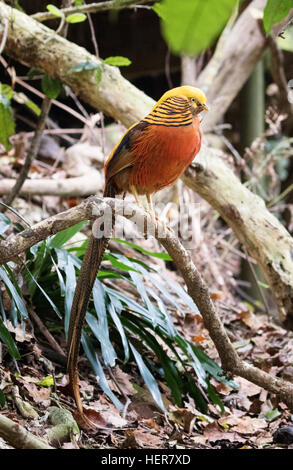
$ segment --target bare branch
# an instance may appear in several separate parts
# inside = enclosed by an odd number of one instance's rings
[[[115,0],[111,0],[98,3],[93,3],[72,7],[65,8],[61,10],[65,17],[72,14],[77,13],[96,13],[104,11],[113,10],[119,10],[127,8],[134,8],[138,5],[141,5],[145,3],[150,3],[150,0],[121,0],[118,2]],[[31,16],[37,21],[42,22],[53,19],[56,19],[56,16],[50,12],[40,12]]]
[[[196,192],[213,206],[231,227],[239,241],[245,246],[248,254],[256,260],[262,271],[276,299],[281,323],[292,329],[293,319],[293,239],[276,217],[267,209],[263,200],[244,186],[233,172],[223,161],[221,152],[204,147],[193,163],[187,170],[182,178],[185,184]]]
[[[27,179],[20,190],[18,195],[54,195],[62,197],[81,197],[93,195],[104,188],[104,179],[101,173],[93,169],[90,173],[78,177],[57,179]],[[0,194],[9,194],[11,191],[15,183],[15,179],[5,178],[0,179]]]
[[[48,27],[34,20],[27,15],[0,2],[0,17],[5,18],[9,21],[9,25],[5,49],[5,53],[29,67],[33,67],[53,77],[60,79],[62,83],[70,87],[73,92],[93,107],[119,120],[127,127],[147,114],[155,102],[132,84],[122,77],[118,68],[105,64],[102,60],[91,54],[85,49],[73,43],[58,35]],[[102,68],[101,80],[98,84],[96,70],[85,71],[78,73],[71,73],[72,68],[88,60]]]
[[[45,126],[46,119],[48,115],[51,105],[51,100],[48,98],[44,98],[42,105],[41,113],[38,121],[37,128],[34,134],[30,147],[27,152],[24,164],[22,167],[17,180],[16,180],[15,184],[8,195],[4,200],[6,205],[11,205],[17,195],[20,191],[27,177],[33,161],[36,157],[39,149],[40,144],[40,140]],[[7,208],[4,207],[0,208],[0,212],[4,212]]]
[[[40,438],[27,431],[24,427],[1,414],[0,415],[0,436],[16,449],[54,449],[47,442]]]
[[[23,231],[18,234],[11,237],[4,241],[0,241],[0,265],[12,259],[16,256],[37,243],[47,238],[48,236],[53,235],[83,220],[91,219],[94,207],[102,202],[102,198],[93,197],[87,199],[80,205],[68,210],[48,218]]]

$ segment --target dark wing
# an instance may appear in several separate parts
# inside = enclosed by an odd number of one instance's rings
[[[125,169],[133,166],[138,156],[133,155],[131,151],[133,144],[143,133],[146,128],[150,125],[144,121],[140,121],[128,129],[121,139],[116,145],[110,155],[107,161],[105,166],[106,176],[107,181],[115,175]]]

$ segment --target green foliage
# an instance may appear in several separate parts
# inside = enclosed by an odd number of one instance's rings
[[[15,134],[15,126],[12,108],[11,107],[11,102],[12,94],[10,90],[4,85],[0,83],[0,142],[5,148],[7,150],[11,149],[11,145],[9,141],[10,137]]]
[[[124,66],[128,66],[131,64],[131,60],[125,57],[121,56],[111,56],[105,59],[104,58],[104,63],[110,65],[119,67]]]
[[[88,18],[85,14],[81,13],[72,13],[74,14],[69,15],[65,18],[66,22],[73,24],[74,23],[79,23],[84,21]],[[47,10],[49,11],[55,16],[59,18],[64,18],[64,14],[61,9],[52,4],[47,4],[49,5],[46,5]],[[75,1],[75,6],[80,6],[83,2],[81,1]]]
[[[63,17],[63,13],[62,12],[59,8],[52,4],[47,4],[49,5],[46,5],[47,10],[53,14],[54,16],[62,18]]]
[[[292,0],[268,0],[264,10],[264,14],[263,21],[265,30],[268,35],[271,30],[272,26],[276,23],[280,22],[284,18],[286,17],[290,10],[293,6]]]
[[[1,86],[1,90],[2,94],[6,96],[9,101],[12,99],[18,103],[26,106],[33,111],[36,115],[40,115],[40,108],[23,93],[21,92],[16,92],[16,91],[12,89],[12,87],[6,84],[2,84]]]
[[[26,106],[38,116],[40,115],[41,111],[39,107],[31,100],[27,98],[27,96],[23,93],[13,92],[13,99],[20,104],[22,104]]]
[[[68,15],[66,18],[66,22],[71,23],[79,23],[84,21],[88,18],[87,17],[85,14],[81,13],[73,13],[75,14]]]
[[[2,407],[2,408],[7,406],[6,398],[2,390],[0,388],[0,407]]]
[[[206,396],[215,404],[224,407],[210,385],[209,376],[234,387],[234,383],[226,380],[220,367],[199,348],[184,338],[176,329],[163,299],[167,298],[169,306],[173,306],[181,316],[185,314],[184,303],[192,313],[199,314],[197,307],[184,289],[173,281],[166,281],[159,272],[140,260],[113,253],[106,253],[104,258],[112,264],[99,273],[95,282],[86,318],[87,325],[82,332],[82,345],[102,389],[118,408],[122,409],[123,405],[112,392],[102,367],[113,367],[119,359],[127,363],[130,359],[135,361],[142,378],[159,407],[164,411],[164,406],[157,381],[158,377],[167,383],[178,406],[182,406],[184,397],[188,395],[192,396],[201,412],[207,412]],[[87,222],[82,222],[61,232],[54,236],[37,244],[26,252],[26,261],[23,268],[23,276],[26,282],[26,289],[35,308],[42,313],[43,317],[50,317],[51,326],[63,312],[65,334],[67,335],[70,312],[78,273],[87,243],[82,243],[78,247],[64,248],[69,241]],[[11,269],[7,264],[0,272],[2,278],[16,310],[20,313],[20,317],[25,316],[24,305],[16,286],[17,282]],[[18,358],[16,347],[10,334],[5,326],[6,315],[0,298],[0,306],[3,319],[0,329],[0,338],[7,346],[12,357]],[[128,294],[126,290],[116,290],[100,280],[120,279],[129,284],[130,290],[136,289],[138,301]],[[6,216],[1,219],[0,229],[5,233],[5,224],[12,224]],[[126,242],[140,253],[146,251],[134,244]],[[158,253],[146,252],[150,257],[158,258]],[[154,353],[159,362],[155,363],[152,358]],[[51,317],[51,312],[55,312],[56,316]],[[162,258],[167,258],[165,254],[160,254]],[[18,321],[14,312],[14,322]],[[95,351],[100,349],[100,357]],[[205,397],[200,390],[205,389]]]
[[[158,14],[161,19],[161,27],[164,38],[169,46],[173,53],[182,54],[194,55],[211,46],[224,27],[238,2],[234,0],[163,0],[162,2],[156,3],[153,7],[154,11]]]
[[[291,52],[293,52],[293,26],[289,26],[283,34],[282,37],[277,37],[276,41],[278,46],[279,47],[284,50]]]
[[[131,247],[132,248],[134,248],[140,252],[153,257],[167,261],[172,261],[172,259],[169,254],[164,252],[158,253],[152,253],[137,245],[126,240],[116,239],[118,238],[113,238],[113,242],[114,241],[125,244]]]
[[[61,81],[57,78],[50,77],[47,74],[43,76],[41,83],[42,90],[45,95],[49,98],[52,99],[56,99],[59,95],[62,89],[62,85]]]
[[[47,387],[54,386],[54,378],[52,376],[48,376],[46,377],[41,381],[37,382],[36,381],[36,385],[41,385],[39,386]]]
[[[16,345],[10,333],[6,327],[1,319],[0,320],[0,341],[6,345],[8,349],[9,354],[15,359],[20,359],[20,355]]]
[[[127,66],[131,64],[130,59],[120,56],[112,56],[114,57],[109,57],[104,60],[100,65],[88,59],[86,61],[78,63],[77,65],[71,68],[68,72],[69,74],[74,73],[79,73],[85,71],[90,71],[95,70],[96,74],[97,82],[99,83],[102,77],[103,69],[104,64],[120,67],[121,66]]]
[[[85,71],[95,70],[96,72],[96,76],[98,84],[101,80],[103,67],[103,64],[97,64],[89,59],[88,60],[78,63],[76,66],[71,68],[68,72],[69,74],[74,73],[79,73]]]

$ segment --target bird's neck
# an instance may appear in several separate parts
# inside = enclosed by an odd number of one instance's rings
[[[180,97],[171,97],[164,101],[157,104],[152,110],[143,120],[144,121],[150,124],[156,125],[180,127],[178,126],[187,126],[192,124],[194,119],[191,110],[190,104],[186,98]]]

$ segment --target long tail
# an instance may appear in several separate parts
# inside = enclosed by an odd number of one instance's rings
[[[109,238],[97,238],[91,235],[83,260],[75,291],[72,306],[68,331],[67,350],[67,369],[69,376],[69,385],[72,390],[78,411],[82,415],[83,411],[79,388],[78,361],[81,337],[82,328],[92,290],[105,251],[109,243]],[[104,197],[114,197],[118,193],[117,188],[110,184],[107,184],[104,192]],[[112,219],[112,228],[113,230],[114,217]]]

